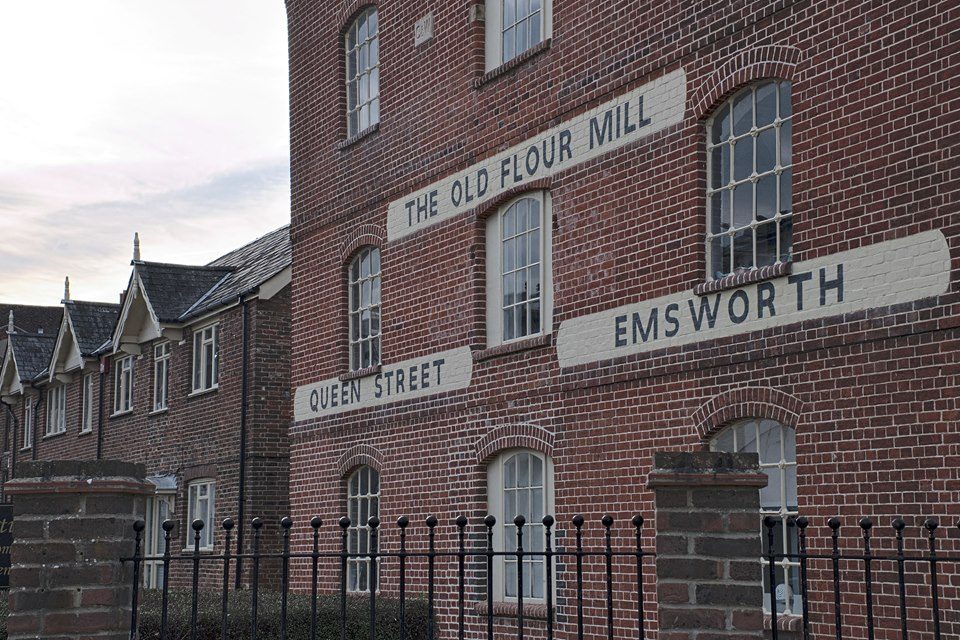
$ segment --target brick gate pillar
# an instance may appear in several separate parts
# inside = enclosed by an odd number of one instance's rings
[[[657,556],[656,560],[659,628],[659,640],[692,640],[696,638],[755,639],[764,637],[763,618],[759,489],[767,485],[767,477],[759,470],[758,455],[705,452],[686,453],[656,453],[648,485],[655,493]]]
[[[153,492],[153,487],[144,481],[144,466],[110,461],[85,462],[26,462],[18,465],[17,478],[6,483],[5,490],[14,500],[14,541],[11,552],[8,631],[10,640],[81,638],[101,640],[121,640],[129,637],[132,566],[122,564],[119,558],[132,556],[134,551],[134,523],[143,510],[144,497]]]

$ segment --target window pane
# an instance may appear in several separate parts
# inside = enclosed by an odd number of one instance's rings
[[[777,106],[777,87],[776,83],[770,82],[757,87],[756,92],[756,125],[758,128],[772,123],[776,116]]]
[[[783,166],[789,166],[792,162],[792,126],[791,121],[785,121],[780,128],[780,164]]]
[[[516,259],[515,239],[505,240],[503,244],[502,272],[507,273],[515,269]]]
[[[516,0],[503,0],[503,26],[508,27],[512,26],[516,20]]]
[[[792,212],[792,170],[784,170],[780,176],[780,183],[779,206],[781,212]]]
[[[779,106],[780,109],[779,114],[781,118],[786,118],[792,116],[791,91],[791,83],[787,81],[782,81],[779,86],[779,97],[780,95]]]
[[[749,225],[753,219],[753,186],[750,182],[737,186],[734,190],[734,205],[733,209],[734,215],[733,228],[741,228]]]
[[[792,217],[787,217],[780,220],[780,252],[779,259],[784,262],[792,260]]]
[[[756,172],[759,174],[771,171],[775,168],[776,158],[776,140],[777,136],[775,128],[769,128],[760,133],[756,139]]]
[[[527,274],[526,270],[521,270],[515,273],[516,280],[515,285],[515,293],[517,302],[524,302],[527,298],[527,289],[528,285],[527,280]]]
[[[535,334],[541,332],[541,302],[539,300],[529,303],[530,318],[529,323],[530,333]]]
[[[781,472],[779,468],[764,468],[769,481],[767,486],[761,489],[761,508],[768,510],[779,510],[781,506]]]
[[[734,144],[734,179],[740,181],[749,177],[753,172],[753,138],[745,138],[738,141]]]
[[[773,218],[777,212],[777,176],[773,174],[762,177],[756,184],[756,191],[757,207],[756,216],[758,221],[769,220]]]
[[[711,242],[711,270],[714,278],[720,278],[730,272],[731,265],[730,246],[730,236],[722,236],[713,239]]]
[[[777,224],[772,221],[758,226],[755,231],[756,235],[756,267],[761,267],[774,264],[778,260],[777,243]]]
[[[725,104],[714,118],[711,130],[711,141],[715,144],[728,139],[730,134],[730,109],[729,104]]]
[[[515,29],[511,28],[503,34],[503,61],[505,62],[510,60],[515,56],[514,47],[514,33]]]
[[[529,298],[539,298],[541,295],[540,270],[540,266],[534,266],[527,269],[528,283],[528,294]]]
[[[515,313],[515,333],[516,337],[521,337],[529,334],[527,319],[527,305],[523,304],[520,304],[514,307]]]
[[[711,188],[716,189],[726,185],[730,182],[730,145],[725,145],[714,148],[711,152]]]
[[[743,92],[735,99],[733,107],[734,135],[742,135],[750,131],[753,125],[752,105],[753,99],[751,89]]]

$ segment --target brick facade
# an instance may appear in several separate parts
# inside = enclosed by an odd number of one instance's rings
[[[927,515],[952,523],[960,514],[960,411],[957,357],[960,350],[960,229],[957,225],[958,65],[951,36],[960,29],[960,11],[950,2],[858,2],[618,3],[553,1],[552,39],[523,59],[485,75],[482,24],[472,3],[377,2],[380,30],[380,123],[346,146],[343,29],[362,3],[289,1],[293,203],[292,387],[298,392],[347,373],[347,264],[357,246],[381,246],[383,318],[382,367],[462,347],[474,350],[472,376],[464,389],[296,420],[291,433],[291,502],[295,521],[344,512],[346,468],[362,463],[364,447],[381,468],[381,520],[389,523],[402,514],[434,513],[445,523],[463,513],[476,523],[488,512],[486,461],[502,447],[548,448],[553,461],[556,516],[564,524],[577,512],[593,523],[608,511],[619,524],[654,507],[646,481],[654,450],[694,451],[737,418],[770,418],[796,429],[799,510],[821,529],[829,516],[844,516],[850,543],[856,545],[853,517],[868,515],[883,523],[902,515],[916,529]],[[768,77],[793,82],[793,267],[925,233],[943,238],[943,260],[930,272],[944,284],[936,293],[911,299],[909,282],[883,281],[908,300],[792,320],[617,356],[611,320],[606,343],[579,342],[575,364],[561,367],[559,338],[582,318],[670,296],[699,305],[694,289],[706,282],[706,118],[738,88]],[[393,234],[391,205],[618,97],[683,70],[682,118],[675,124],[563,170],[536,184],[552,196],[553,323],[544,336],[491,350],[487,344],[485,207],[467,208],[411,233]],[[435,37],[415,48],[412,25],[433,10]],[[922,250],[906,261],[913,267],[923,262]],[[740,286],[751,293],[768,279]]]

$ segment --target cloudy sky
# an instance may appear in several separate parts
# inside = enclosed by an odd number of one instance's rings
[[[134,231],[139,231],[144,260],[202,264],[289,221],[288,110],[285,9],[282,0],[86,0],[0,1],[0,302],[59,304],[65,274],[70,276],[74,299],[113,301],[128,280]]]

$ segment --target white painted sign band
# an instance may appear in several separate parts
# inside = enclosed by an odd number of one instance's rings
[[[808,261],[794,264],[791,275],[699,297],[692,294],[674,294],[564,321],[558,332],[557,350],[560,367],[567,367],[728,336],[808,320],[920,300],[947,292],[950,285],[950,251],[941,231],[929,231]]]
[[[428,396],[469,387],[472,375],[472,355],[469,347],[461,347],[448,351],[432,354],[390,365],[383,365],[378,373],[363,377],[345,381],[335,378],[297,388],[294,400],[295,422],[332,415],[348,411]]]
[[[506,151],[469,167],[389,205],[387,224],[388,239],[393,241],[471,209],[515,187],[553,175],[659,131],[682,121],[686,94],[686,80],[684,71],[679,69],[557,126]]]

